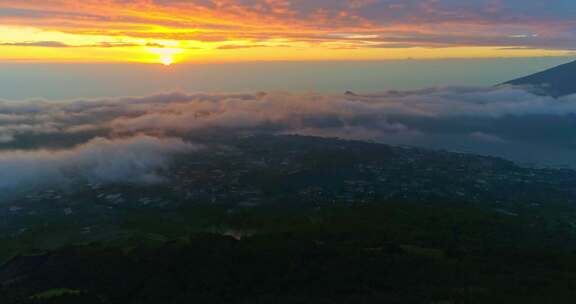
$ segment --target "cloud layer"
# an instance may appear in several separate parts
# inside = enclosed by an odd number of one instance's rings
[[[520,89],[509,87],[490,88],[466,87],[449,87],[407,91],[393,91],[366,95],[350,93],[340,95],[305,93],[266,92],[238,94],[192,94],[176,93],[140,97],[62,102],[30,101],[26,102],[0,102],[0,152],[0,159],[8,159],[7,163],[18,155],[48,155],[42,159],[49,159],[54,155],[84,155],[99,146],[103,154],[131,155],[114,149],[116,145],[130,149],[144,139],[147,144],[143,150],[150,152],[144,158],[181,150],[189,145],[183,142],[200,142],[212,139],[215,135],[236,136],[259,133],[274,134],[296,134],[368,140],[394,144],[405,144],[502,156],[515,160],[545,164],[565,164],[576,165],[573,155],[576,148],[576,96],[568,96],[558,99],[535,95]],[[53,154],[43,151],[50,149],[74,151]],[[127,138],[136,138],[139,140],[126,142]]]
[[[39,149],[24,151],[0,151],[0,196],[10,194],[12,190],[24,191],[41,186],[63,186],[75,182],[86,182],[100,184],[112,184],[116,183],[133,184],[152,184],[162,182],[163,179],[159,171],[166,168],[169,162],[169,157],[178,153],[189,153],[198,148],[194,145],[186,143],[179,139],[165,138],[161,139],[147,136],[135,136],[130,138],[114,139],[94,138],[87,142],[70,149],[57,150]]]

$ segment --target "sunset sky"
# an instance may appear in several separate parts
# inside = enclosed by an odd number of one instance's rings
[[[171,64],[178,62],[198,62],[203,63],[282,60],[356,60],[505,57],[564,56],[572,55],[576,47],[576,2],[571,0],[315,0],[84,0],[0,0],[0,62],[134,62]]]

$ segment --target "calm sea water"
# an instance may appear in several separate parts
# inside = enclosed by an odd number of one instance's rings
[[[54,99],[65,99],[144,95],[168,91],[213,92],[284,90],[328,92],[342,92],[349,90],[364,92],[382,91],[392,89],[411,89],[436,86],[461,85],[483,86],[492,85],[566,62],[573,58],[551,58],[428,60],[413,60],[366,62],[292,62],[213,64],[179,64],[169,67],[158,65],[134,64],[36,64],[8,63],[0,64],[0,99],[19,100],[35,98]]]

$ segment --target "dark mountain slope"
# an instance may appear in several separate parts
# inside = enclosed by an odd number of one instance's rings
[[[576,261],[572,236],[565,234],[549,234],[525,221],[472,207],[407,204],[370,205],[342,208],[311,209],[289,214],[270,211],[246,210],[244,218],[265,226],[274,218],[274,225],[282,223],[282,229],[269,233],[261,233],[238,240],[228,236],[202,233],[172,241],[152,244],[142,239],[140,244],[134,245],[124,242],[86,244],[79,246],[68,246],[36,256],[22,256],[14,258],[0,268],[0,304],[175,304],[196,303],[219,304],[315,303],[324,304],[379,303],[416,304],[445,303],[507,303],[571,303],[576,295]],[[550,238],[556,238],[564,245],[558,246],[550,243]]]
[[[558,97],[574,94],[576,94],[576,60],[535,74],[514,80],[504,83],[506,85],[525,86],[529,86],[533,87],[536,94],[549,95],[557,98]]]

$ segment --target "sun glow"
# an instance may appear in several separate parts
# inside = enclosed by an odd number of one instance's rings
[[[163,55],[162,57],[161,55],[160,61],[161,61],[163,65],[168,66],[172,65],[172,64],[174,61],[173,57],[169,55]]]
[[[165,66],[169,66],[177,62],[178,62],[177,57],[177,55],[183,53],[183,49],[177,48],[168,47],[164,47],[162,48],[150,48],[149,51],[154,54],[158,55],[159,57],[157,61]]]

